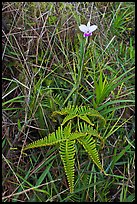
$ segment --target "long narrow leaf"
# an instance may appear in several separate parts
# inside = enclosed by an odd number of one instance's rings
[[[67,174],[67,179],[69,184],[70,190],[70,192],[73,192],[74,190],[74,165],[75,157],[74,159],[75,153],[76,151],[74,146],[75,142],[75,140],[71,141],[70,140],[66,140],[66,141],[60,143],[60,152],[61,158],[63,162],[65,170],[66,176]]]
[[[83,146],[86,151],[89,155],[93,161],[98,167],[100,170],[104,172],[104,170],[99,159],[99,157],[98,153],[96,149],[95,141],[92,137],[88,135],[89,136],[84,137],[84,138],[82,137],[77,140],[83,145]]]

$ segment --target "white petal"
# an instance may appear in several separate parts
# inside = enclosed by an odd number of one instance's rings
[[[90,20],[87,24],[87,27],[90,27]]]
[[[97,29],[97,26],[95,25],[93,25],[88,28],[90,33],[91,32],[92,32]]]
[[[79,29],[83,32],[87,32],[88,30],[87,26],[82,24],[82,25],[79,26]]]

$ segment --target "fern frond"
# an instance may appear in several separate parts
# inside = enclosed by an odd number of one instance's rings
[[[76,117],[78,115],[74,114],[70,114],[66,116],[63,120],[62,125],[63,125],[68,121]]]
[[[82,137],[78,139],[79,143],[83,145],[84,148],[89,155],[93,161],[98,167],[100,170],[104,172],[104,170],[99,159],[98,150],[97,152],[95,141],[90,135],[85,136],[87,137]]]
[[[92,126],[94,126],[93,122],[92,124],[89,118],[85,115],[78,115],[78,117]]]
[[[86,136],[86,133],[78,132],[73,132],[75,133],[71,133],[69,137],[69,140],[74,140],[79,138],[82,137]]]
[[[58,94],[53,94],[53,98],[54,102],[58,105],[63,104],[64,99],[63,99],[62,95]]]
[[[52,145],[68,140],[66,139],[73,140],[74,140],[80,137],[85,136],[87,135],[85,133],[77,132],[71,133],[71,123],[70,123],[63,129],[62,125],[61,127],[57,127],[59,128],[54,132],[43,138],[33,142],[24,147],[24,151],[28,149],[36,148],[46,146]]]
[[[80,132],[85,133],[86,133],[86,135],[94,136],[95,137],[101,140],[102,143],[104,143],[104,140],[103,139],[99,134],[96,129],[92,129],[94,128],[86,123],[82,123],[82,121],[79,126],[80,130],[79,128]]]
[[[65,107],[64,109],[63,107],[61,111],[54,111],[52,114],[53,117],[57,115],[57,114],[61,115],[65,115],[68,114],[69,110],[69,107]]]
[[[66,140],[66,141],[60,143],[60,152],[61,158],[63,162],[64,167],[67,178],[69,184],[70,192],[73,192],[74,190],[74,165],[75,157],[74,159],[75,153],[76,151],[74,146],[75,142],[75,140],[71,141],[70,140]]]
[[[106,122],[103,116],[96,110],[90,108],[86,106],[79,106],[81,107],[75,106],[77,107],[73,106],[69,106],[64,108],[60,111],[54,111],[52,115],[53,116],[58,115],[56,114],[63,115],[67,115],[64,119],[62,124],[64,125],[66,122],[76,117],[78,117],[85,121],[91,125],[93,126],[93,124],[87,116],[90,116],[97,117],[102,120],[105,125]]]
[[[69,106],[61,109],[61,111],[54,111],[52,115],[53,116],[57,115],[57,114],[61,115],[72,114],[77,114],[78,109],[77,105],[76,107],[74,106],[69,105]]]
[[[85,106],[80,106],[78,111],[78,115],[84,115],[96,117],[100,118],[103,122],[105,125],[106,122],[104,118],[98,111]]]
[[[70,121],[64,129],[64,132],[65,138],[69,138],[69,137],[71,133],[71,123]]]
[[[69,106],[68,110],[68,114],[75,114],[75,116],[78,112],[78,106]]]
[[[90,135],[98,137],[98,133],[96,129],[93,129],[93,127],[85,123],[82,123],[81,121],[80,126],[80,132],[86,133]]]
[[[66,135],[64,135],[64,130],[63,132],[62,127],[59,127],[56,131],[48,135],[48,136],[41,139],[33,142],[29,144],[25,147],[24,148],[23,150],[25,150],[33,148],[41,147],[46,146],[53,145],[66,140]],[[68,128],[68,126],[65,127]]]

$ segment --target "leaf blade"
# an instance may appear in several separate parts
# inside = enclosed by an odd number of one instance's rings
[[[65,141],[60,143],[60,153],[61,157],[64,167],[67,178],[69,184],[70,192],[73,192],[74,190],[74,164],[75,158],[74,160],[75,153],[76,151],[74,146],[75,142],[75,140],[67,140]]]
[[[82,145],[86,151],[89,155],[90,157],[99,169],[104,172],[104,170],[99,159],[99,156],[96,148],[95,141],[90,135],[87,135],[87,136],[83,138],[84,137],[79,138],[78,140],[81,145],[82,143]]]

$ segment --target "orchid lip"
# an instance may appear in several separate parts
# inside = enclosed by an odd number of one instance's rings
[[[92,35],[92,31],[91,33],[84,33],[83,36],[86,37],[91,36]]]

